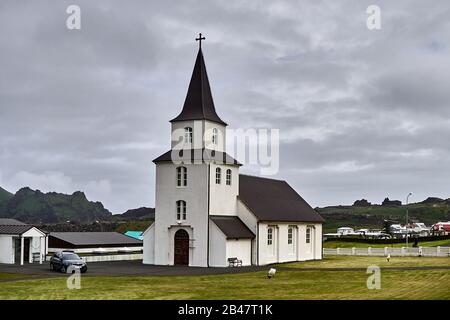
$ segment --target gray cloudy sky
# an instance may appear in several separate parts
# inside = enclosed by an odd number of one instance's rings
[[[169,149],[170,131],[169,120],[178,114],[183,104],[197,51],[196,34],[201,31],[207,38],[203,48],[217,111],[230,128],[279,128],[281,137],[279,178],[286,179],[313,206],[351,203],[360,197],[379,204],[386,196],[403,200],[409,191],[414,191],[413,201],[420,201],[429,196],[450,197],[450,107],[450,43],[450,6],[448,0],[436,1],[333,1],[222,1],[45,1],[1,0],[0,8],[0,185],[15,193],[22,186],[68,193],[82,189],[90,200],[99,200],[115,214],[130,208],[154,205],[154,166],[151,160]],[[380,5],[382,12],[382,30],[372,32],[366,28],[366,8],[372,4]],[[81,30],[67,30],[66,25],[66,7],[74,3],[81,7]],[[242,167],[243,173],[258,174],[256,167]]]

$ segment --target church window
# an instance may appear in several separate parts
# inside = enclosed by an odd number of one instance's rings
[[[306,243],[310,243],[311,241],[311,228],[308,227],[306,230]]]
[[[218,131],[215,127],[212,131],[212,143],[215,145],[219,144],[218,143]]]
[[[185,167],[177,167],[177,186],[179,187],[183,187],[187,186],[187,168]]]
[[[216,184],[220,184],[221,182],[221,170],[220,168],[216,168]]]
[[[226,185],[231,185],[232,173],[231,169],[227,169],[226,174]]]
[[[294,228],[290,227],[288,229],[288,244],[293,244],[293,229]]]
[[[176,214],[177,220],[182,221],[186,220],[186,202],[183,200],[179,200],[176,202],[177,210],[177,216]]]
[[[185,130],[185,137],[184,139],[185,143],[190,143],[188,144],[192,143],[193,137],[193,131],[191,127],[186,127]]]
[[[267,245],[272,245],[273,243],[273,228],[268,228],[267,233]]]

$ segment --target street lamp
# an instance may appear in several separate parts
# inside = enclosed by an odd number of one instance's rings
[[[409,197],[414,193],[410,192],[407,196],[406,201],[406,223],[405,227],[406,233],[406,247],[408,247],[408,221],[409,209],[408,205],[409,201]]]

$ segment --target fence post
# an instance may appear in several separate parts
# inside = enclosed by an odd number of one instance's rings
[[[401,255],[402,257],[405,256],[405,247],[402,247],[401,250]]]
[[[423,249],[421,245],[418,250],[418,256],[421,257],[423,256]]]
[[[436,255],[439,256],[440,256],[441,248],[440,246],[437,246],[436,251]]]
[[[356,248],[354,247],[352,247],[352,255],[356,255]]]
[[[384,247],[384,255],[387,256],[388,254],[388,247]]]
[[[340,253],[340,248],[337,248],[336,250],[336,254],[339,255]]]
[[[370,256],[372,252],[371,248],[372,249],[373,248],[369,247],[368,248],[368,255]]]

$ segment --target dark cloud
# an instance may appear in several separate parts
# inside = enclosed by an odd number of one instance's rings
[[[286,179],[314,205],[349,203],[361,196],[378,203],[386,196],[402,198],[412,189],[418,201],[430,195],[448,197],[450,192],[445,186],[450,177],[448,168],[450,127],[449,123],[450,79],[449,41],[450,37],[449,7],[446,1],[377,1],[382,11],[382,31],[369,31],[365,24],[367,7],[373,1],[171,1],[76,1],[82,11],[82,31],[70,31],[65,28],[66,10],[71,1],[3,1],[0,5],[0,185],[13,191],[25,185],[48,191],[72,192],[79,189],[86,191],[89,198],[101,201],[115,213],[134,207],[154,204],[154,167],[151,160],[169,148],[169,121],[181,110],[196,52],[195,36],[199,31],[207,35],[204,52],[216,106],[220,115],[233,128],[280,128],[280,170],[277,177]],[[257,166],[247,166],[242,171],[258,174]]]

